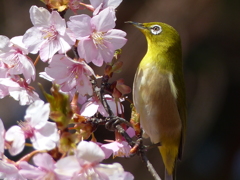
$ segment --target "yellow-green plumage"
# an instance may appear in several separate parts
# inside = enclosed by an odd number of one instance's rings
[[[147,23],[138,23],[130,22],[141,30],[147,39],[148,49],[146,54],[140,63],[135,76],[133,87],[133,100],[137,111],[140,115],[140,123],[144,131],[146,137],[148,135],[153,143],[161,143],[159,149],[168,174],[172,177],[176,161],[176,160],[181,158],[184,139],[185,138],[186,122],[185,85],[184,84],[182,66],[182,59],[180,38],[176,30],[167,24],[157,22]]]

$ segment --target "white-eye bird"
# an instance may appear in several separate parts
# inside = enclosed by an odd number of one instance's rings
[[[126,23],[130,23],[137,27],[145,36],[147,40],[148,48],[147,53],[141,61],[135,75],[133,86],[133,101],[137,111],[140,116],[140,124],[144,132],[142,137],[150,137],[150,140],[155,144],[160,143],[159,149],[165,166],[165,179],[169,180],[171,179],[175,179],[175,168],[176,160],[181,158],[186,129],[186,112],[185,89],[183,74],[182,62],[181,41],[178,32],[171,26],[161,22],[139,23],[129,21]]]

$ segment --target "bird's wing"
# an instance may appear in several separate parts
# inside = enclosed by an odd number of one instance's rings
[[[179,113],[182,123],[182,128],[181,141],[179,146],[179,150],[178,159],[180,159],[181,161],[183,151],[183,147],[185,139],[186,129],[186,117],[187,119],[186,110],[186,102],[185,87],[183,75],[182,71],[179,71],[180,73],[174,75],[174,83],[176,84],[178,91],[177,100],[177,104]]]

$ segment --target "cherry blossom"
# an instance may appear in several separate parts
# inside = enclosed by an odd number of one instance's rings
[[[26,31],[24,35],[9,38],[0,34],[0,99],[8,95],[18,101],[20,105],[29,105],[23,120],[12,126],[6,131],[0,118],[0,179],[12,180],[16,179],[21,180],[34,179],[39,180],[43,179],[66,180],[133,180],[133,174],[125,172],[121,164],[117,163],[109,164],[101,164],[103,160],[112,156],[128,157],[130,153],[130,147],[123,137],[116,135],[116,141],[108,140],[108,144],[101,144],[97,142],[82,141],[92,134],[92,141],[96,140],[93,134],[94,128],[89,117],[99,118],[95,115],[100,112],[104,124],[104,118],[110,115],[103,105],[100,96],[104,98],[115,116],[123,114],[124,109],[122,103],[124,95],[131,92],[130,88],[124,84],[122,79],[109,84],[103,80],[100,87],[97,79],[103,77],[111,78],[113,74],[117,73],[122,66],[122,62],[118,61],[120,49],[124,46],[127,41],[125,31],[115,29],[115,10],[123,0],[90,0],[90,4],[85,4],[80,0],[42,0],[48,8],[32,6],[29,11],[33,26]],[[39,58],[44,62],[48,61],[48,66],[39,76],[60,86],[51,91],[52,95],[44,94],[49,103],[44,103],[29,84],[35,80],[36,72],[35,67]],[[6,148],[12,156],[18,155],[28,145],[33,147],[33,151],[15,162],[3,154]],[[85,8],[93,12],[92,17],[85,14],[70,16],[67,26],[63,17],[68,8],[77,14],[78,10]],[[99,67],[107,63],[103,76],[95,74],[94,70],[89,66],[90,62]],[[27,53],[39,54],[34,64]],[[59,93],[69,94],[69,99],[64,96],[58,97]],[[67,52],[72,48],[74,53]],[[58,102],[56,106],[51,103]],[[48,121],[50,116],[53,121]],[[99,90],[107,91],[108,94]],[[104,83],[109,85],[103,87]]]
[[[115,50],[120,48],[128,41],[124,37],[127,35],[124,31],[113,29],[115,26],[115,22],[111,12],[109,8],[106,8],[97,15],[91,18],[90,16],[84,14],[80,15],[71,16],[69,22],[67,22],[69,27],[75,35],[76,39],[80,40],[77,49],[80,56],[85,59],[87,63],[92,62],[98,66],[102,66],[103,62],[111,62],[114,54]]]
[[[46,9],[41,7],[39,8],[36,6],[32,6],[30,9],[30,17],[32,22],[34,26],[26,31],[26,32],[23,37],[23,42],[26,46],[28,49],[30,53],[36,54],[38,51],[42,61],[46,61],[51,58],[57,52],[61,53],[65,53],[71,48],[70,45],[74,43],[71,39],[66,30],[66,24],[64,19],[60,16],[58,12],[54,11],[51,13]]]
[[[54,55],[49,65],[49,67],[45,68],[46,75],[42,74],[43,75],[41,76],[46,78],[48,76],[51,78],[47,78],[50,80],[60,85],[60,87],[61,91],[65,92],[69,92],[73,95],[76,91],[77,92],[83,96],[87,94],[92,95],[93,90],[92,89],[92,85],[89,79],[89,76],[94,75],[94,73],[92,69],[83,61],[76,61],[66,56],[62,55]]]
[[[10,41],[7,37],[3,36],[0,36],[0,39],[4,41],[0,42],[3,44],[0,48],[0,57],[2,61],[2,62],[6,64],[8,69],[8,74],[13,75],[23,74],[24,78],[25,78],[27,83],[31,83],[31,79],[35,80],[36,71],[34,66],[30,58],[27,56],[28,52],[27,48],[25,46],[22,42],[22,40],[23,36],[17,36],[13,38]]]
[[[79,172],[75,173],[73,180],[79,180],[77,179],[86,180],[90,179],[95,180],[109,180],[113,179],[124,180],[132,180],[133,176],[129,173],[124,171],[122,167],[119,163],[109,164],[99,164],[105,157],[105,155],[102,149],[95,143],[91,142],[82,141],[78,144],[77,149],[76,156],[78,160],[79,164],[81,168],[80,168]]]
[[[16,155],[22,151],[24,147],[25,139],[30,138],[34,148],[38,150],[50,150],[56,147],[56,143],[58,142],[59,138],[59,136],[57,132],[57,128],[55,123],[51,122],[48,121],[50,110],[49,104],[44,104],[44,102],[40,100],[35,101],[32,105],[30,105],[26,111],[26,114],[24,118],[26,120],[24,121],[19,122],[19,126],[13,126],[6,132],[6,136],[5,137],[6,141],[11,142],[12,145],[9,151],[12,155]]]
[[[2,98],[8,95],[12,96],[15,100],[19,101],[20,105],[28,105],[39,99],[39,97],[37,93],[33,91],[33,88],[28,85],[24,79],[17,77],[19,76],[15,76],[12,78],[0,78],[0,98]]]
[[[40,180],[44,179],[61,180],[70,180],[70,179],[74,172],[72,172],[69,176],[69,172],[64,174],[65,173],[61,172],[63,174],[59,174],[54,171],[57,169],[57,163],[60,163],[60,161],[56,163],[51,156],[47,153],[41,153],[39,154],[38,154],[33,157],[33,161],[36,166],[31,165],[24,161],[19,163],[19,167],[21,168],[19,172],[22,176],[28,179]],[[68,165],[72,162],[68,161]]]

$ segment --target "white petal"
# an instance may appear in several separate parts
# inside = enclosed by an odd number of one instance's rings
[[[97,112],[99,105],[95,103],[91,102],[86,102],[82,107],[80,111],[80,115],[83,116],[90,117],[94,115],[96,112],[97,114]]]
[[[77,149],[77,157],[80,159],[87,160],[85,161],[92,162],[101,162],[105,157],[105,155],[103,151],[97,144],[93,142],[82,141],[78,144]]]
[[[42,7],[38,8],[37,6],[32,6],[30,9],[30,17],[32,22],[34,26],[41,26],[48,25],[49,23],[50,18],[50,14],[48,10]]]
[[[35,131],[34,135],[35,136],[30,139],[32,143],[34,148],[38,150],[51,150],[56,147],[56,143],[57,143],[59,139],[59,135],[57,131],[57,127],[55,123],[51,122],[47,122],[45,126],[44,126],[40,129],[36,131]]]
[[[35,129],[39,129],[43,127],[46,123],[49,117],[50,111],[50,107],[49,103],[43,104],[45,103],[41,100],[38,100],[33,103],[27,108],[25,117],[23,117],[27,120],[30,120],[31,126],[35,128]]]
[[[25,137],[23,132],[19,126],[13,126],[6,132],[5,137],[6,141],[12,142],[11,145],[11,147],[9,149],[10,154],[12,155],[16,155],[20,153],[23,149],[25,145]]]
[[[24,35],[23,38],[23,42],[28,49],[29,52],[35,54],[38,52],[42,44],[44,43],[44,39],[43,39],[41,31],[37,28],[35,27],[31,27],[33,28],[28,29]]]
[[[72,176],[75,172],[79,172],[80,168],[79,164],[75,156],[68,156],[66,157],[61,159],[55,164],[56,168],[54,171],[58,174],[61,175],[69,176],[72,177]],[[67,163],[67,167],[66,165]]]

